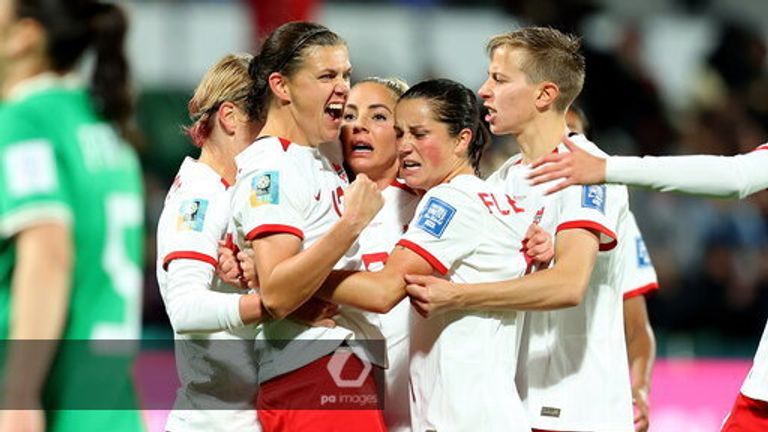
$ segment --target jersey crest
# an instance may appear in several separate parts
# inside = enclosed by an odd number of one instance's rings
[[[275,171],[265,171],[254,176],[251,183],[251,189],[249,201],[251,207],[258,207],[267,204],[279,204],[279,172]]]
[[[456,212],[456,209],[447,203],[435,197],[430,197],[418,219],[417,226],[434,237],[441,238],[445,230]]]
[[[177,219],[177,231],[195,231],[202,232],[206,213],[208,205],[208,200],[202,199],[193,199],[183,201],[180,207]]]
[[[584,185],[582,193],[582,208],[591,208],[600,211],[601,213],[605,213],[606,187],[605,185]]]

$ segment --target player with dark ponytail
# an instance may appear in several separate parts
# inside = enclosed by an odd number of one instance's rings
[[[108,367],[99,367],[85,361],[95,359],[85,344],[60,340],[139,339],[143,236],[143,199],[140,169],[134,150],[126,143],[133,108],[127,62],[123,47],[128,22],[122,10],[113,4],[92,0],[0,0],[0,157],[0,338],[23,343],[10,343],[0,359],[3,410],[0,416],[0,431],[133,431],[142,429],[133,388],[130,356],[111,356]],[[74,72],[87,52],[95,54],[91,81],[81,81]]]

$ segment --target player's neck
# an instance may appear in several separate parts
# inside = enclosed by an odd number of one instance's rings
[[[519,134],[514,135],[523,157],[522,161],[525,164],[530,163],[552,152],[561,143],[563,135],[567,132],[564,115],[560,114],[552,113],[548,115],[543,115],[535,120]]]
[[[0,73],[0,99],[5,100],[10,97],[14,88],[18,85],[25,81],[43,73],[47,70],[42,60],[28,59],[30,60],[21,60],[15,63],[8,65],[1,70]]]
[[[294,116],[290,112],[288,106],[284,106],[273,108],[268,114],[264,125],[258,136],[267,136],[280,137],[288,140],[296,144],[304,146],[312,146],[307,135],[297,122]]]
[[[201,150],[200,156],[198,161],[207,165],[212,169],[223,179],[230,185],[234,184],[237,170],[235,160],[236,153],[229,148],[210,145],[204,145]]]
[[[379,172],[373,172],[365,173],[371,180],[377,184],[377,189],[381,191],[389,187],[396,178],[398,173],[398,164],[393,164],[392,166],[385,168]]]

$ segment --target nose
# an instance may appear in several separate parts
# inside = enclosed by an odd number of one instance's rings
[[[349,79],[344,77],[340,77],[337,81],[336,85],[334,87],[334,92],[336,95],[346,97],[350,90],[350,84]]]
[[[488,78],[482,85],[478,90],[478,94],[482,99],[486,100],[490,98],[491,97],[490,84],[489,85],[490,78]]]
[[[354,133],[368,132],[368,130],[367,119],[362,116],[358,116],[354,121],[352,125],[353,134]]]

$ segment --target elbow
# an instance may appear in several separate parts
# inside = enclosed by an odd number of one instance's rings
[[[262,291],[261,294],[261,303],[263,308],[273,320],[281,320],[288,317],[297,307],[297,306],[288,303],[279,296],[272,294],[271,295]]]
[[[195,325],[194,320],[186,319],[182,317],[177,313],[172,313],[168,315],[172,326],[175,333],[179,335],[188,335],[202,332],[202,329]]]
[[[582,302],[588,286],[588,282],[578,283],[580,282],[573,282],[567,284],[566,289],[563,290],[563,294],[561,301],[560,307],[565,308],[575,307],[579,306]]]
[[[287,318],[297,309],[301,307],[304,302],[299,299],[288,296],[290,290],[282,289],[268,285],[262,285],[259,291],[261,305],[263,310],[268,314],[271,319],[280,320]]]

